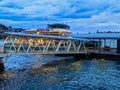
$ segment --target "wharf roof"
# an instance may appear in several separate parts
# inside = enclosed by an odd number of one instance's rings
[[[65,40],[78,40],[87,41],[87,39],[79,38],[68,37],[58,36],[47,35],[33,34],[20,33],[12,32],[4,32],[5,35],[15,36],[26,37],[39,38],[43,38],[52,39]]]
[[[90,39],[120,39],[120,33],[93,33],[89,34],[72,34],[71,36],[75,38],[79,38]]]

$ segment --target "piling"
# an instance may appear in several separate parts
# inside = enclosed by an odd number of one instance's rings
[[[117,54],[120,54],[120,39],[117,39]]]
[[[0,72],[3,72],[5,68],[4,65],[5,61],[6,63],[7,57],[5,54],[0,54]]]
[[[3,72],[5,67],[4,68],[4,63],[0,63],[0,72]]]

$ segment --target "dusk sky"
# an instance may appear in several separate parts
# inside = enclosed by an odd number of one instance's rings
[[[120,0],[0,0],[0,23],[5,25],[7,26],[27,28],[45,28],[47,23],[64,23],[68,24],[71,28],[70,30],[73,32],[83,32],[81,33],[88,32],[96,32],[97,30],[100,31],[120,31]],[[47,21],[46,19],[47,17]]]

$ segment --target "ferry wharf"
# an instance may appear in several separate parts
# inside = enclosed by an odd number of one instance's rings
[[[79,54],[86,53],[86,48],[84,44],[84,43],[88,41],[87,40],[82,38],[83,39],[79,38],[66,37],[60,36],[51,36],[47,35],[33,34],[20,33],[10,32],[4,32],[4,37],[5,37],[0,48],[1,51],[5,54],[32,54],[49,55],[59,55],[57,54],[62,55],[70,55],[74,54],[75,55]],[[2,62],[5,57],[1,57],[1,60]],[[2,67],[4,64],[5,63],[1,62]],[[2,70],[4,69],[2,68],[1,68]]]
[[[6,54],[26,54],[37,53],[43,55],[48,55],[65,56],[72,56],[76,59],[74,60],[85,59],[90,60],[95,58],[97,59],[114,60],[120,60],[120,33],[105,33],[81,34],[72,34],[71,37],[52,36],[42,35],[30,34],[20,33],[8,32],[6,32],[4,33],[5,37],[3,44],[1,46],[1,50],[3,50],[3,53]],[[3,59],[7,59],[3,56],[1,56],[0,59],[1,63],[0,64],[1,71],[5,70],[4,69],[4,64]]]

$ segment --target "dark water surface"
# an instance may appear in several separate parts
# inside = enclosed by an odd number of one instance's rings
[[[120,61],[116,61],[108,60],[110,61],[104,60],[80,60],[76,61],[71,57],[66,57],[68,58],[62,57],[47,56],[33,55],[13,55],[9,57],[7,62],[5,65],[6,69],[4,73],[0,74],[0,90],[120,90]]]

